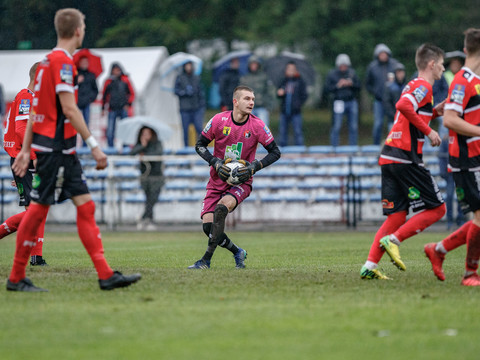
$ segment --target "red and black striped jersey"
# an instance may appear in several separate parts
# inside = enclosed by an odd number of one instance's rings
[[[10,109],[7,115],[4,133],[4,149],[11,157],[15,158],[21,149],[28,119],[29,119],[30,111],[34,97],[34,93],[26,87],[20,91],[16,96],[10,107]],[[32,150],[31,155],[32,160],[36,158],[35,154]]]
[[[75,153],[76,137],[77,132],[63,113],[58,94],[62,92],[72,92],[76,97],[75,84],[77,72],[72,56],[66,50],[59,48],[54,48],[38,66],[35,78],[35,84],[34,91],[36,95],[33,102],[32,114],[33,122],[33,135],[32,148],[37,152],[44,152],[61,151],[67,154]]]
[[[425,141],[425,135],[429,134],[431,130],[428,123],[437,115],[433,109],[433,104],[432,85],[424,79],[420,78],[415,78],[407,84],[403,91],[401,96],[396,105],[396,112],[393,126],[388,135],[382,149],[379,161],[380,165],[395,163],[404,163],[406,164],[415,163],[423,166],[423,145]]]
[[[453,110],[457,112],[461,118],[473,125],[480,126],[480,77],[467,67],[463,67],[455,76],[449,88],[449,93],[445,107],[445,110]],[[449,134],[449,171],[459,171],[463,170],[476,171],[480,170],[480,137],[471,137],[458,134],[450,129]]]

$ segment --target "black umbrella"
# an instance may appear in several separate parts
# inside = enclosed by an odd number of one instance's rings
[[[270,79],[278,88],[285,76],[285,68],[288,63],[293,61],[296,65],[298,71],[303,79],[307,85],[315,85],[315,80],[316,74],[314,69],[311,64],[307,61],[303,55],[292,53],[285,52],[280,55],[271,58],[265,61],[264,69]]]

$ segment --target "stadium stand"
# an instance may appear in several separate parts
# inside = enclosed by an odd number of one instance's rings
[[[332,221],[355,225],[360,221],[378,221],[382,219],[380,200],[380,169],[377,163],[380,147],[371,145],[360,146],[294,146],[282,148],[282,157],[278,162],[255,175],[252,196],[233,214],[236,220],[251,222],[265,221],[280,222],[328,222]],[[119,224],[134,224],[142,210],[145,199],[140,183],[139,159],[125,155],[129,152],[125,150],[120,154],[114,148],[106,150],[109,154],[109,168],[98,172],[87,150],[79,149],[79,154],[92,195],[97,204],[97,219],[108,224],[113,228]],[[165,183],[155,209],[155,220],[159,223],[194,223],[199,221],[199,214],[210,170],[206,163],[196,155],[194,148],[183,148],[174,154],[163,156]],[[16,189],[10,185],[11,177],[9,159],[3,152],[0,156],[0,200],[2,220],[18,211]],[[75,222],[75,211],[70,203],[53,208],[48,220],[54,222]],[[425,156],[425,161],[438,182],[440,189],[445,190],[445,181],[439,177],[438,160],[434,152],[428,152]],[[264,157],[264,148],[259,148],[258,157]]]

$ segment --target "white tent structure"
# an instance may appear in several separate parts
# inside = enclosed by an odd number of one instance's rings
[[[183,140],[180,115],[178,108],[178,101],[175,96],[161,89],[160,81],[162,76],[160,70],[161,66],[169,56],[167,48],[159,45],[159,47],[115,48],[96,48],[91,50],[102,57],[103,73],[96,79],[101,94],[104,82],[108,77],[112,63],[116,62],[120,63],[125,72],[129,77],[137,94],[134,106],[135,115],[143,115],[156,118],[165,123],[173,130],[173,137],[163,144],[165,148],[174,150],[183,147]],[[6,102],[12,101],[18,91],[28,85],[28,72],[32,64],[43,59],[50,50],[21,50],[17,51],[0,51],[0,82],[3,86]],[[92,131],[100,140],[103,138],[106,125],[106,118],[100,118],[100,108],[98,102],[91,110],[90,126]]]

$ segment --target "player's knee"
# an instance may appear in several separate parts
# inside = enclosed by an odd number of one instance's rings
[[[211,232],[212,227],[212,223],[210,222],[208,223],[203,223],[203,230],[206,236],[209,237]]]
[[[77,213],[79,217],[87,218],[92,217],[94,217],[95,211],[95,203],[91,200],[86,203],[77,207]]]
[[[446,213],[446,207],[445,203],[444,203],[436,208],[435,208],[437,215],[438,219],[441,219]]]
[[[221,204],[217,204],[214,211],[214,222],[218,222],[224,220],[228,214],[228,209],[225,205]]]

